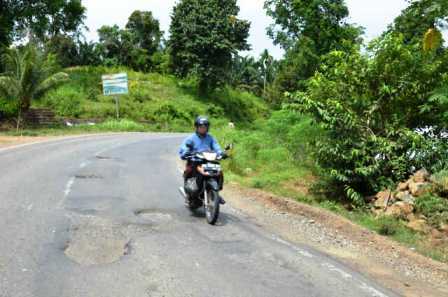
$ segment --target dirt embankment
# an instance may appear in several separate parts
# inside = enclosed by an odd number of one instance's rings
[[[340,260],[349,266],[375,280],[380,284],[404,296],[420,296],[424,297],[435,296],[448,297],[448,265],[433,260],[425,257],[400,244],[357,225],[346,219],[328,211],[297,202],[283,197],[279,197],[257,190],[243,188],[235,184],[228,184],[223,194],[231,206],[244,212],[258,224],[290,241],[305,244],[332,256]]]

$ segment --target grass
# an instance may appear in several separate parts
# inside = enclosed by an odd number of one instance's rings
[[[120,96],[120,114],[124,118],[139,122],[148,122],[154,129],[168,131],[186,131],[191,130],[192,120],[200,114],[208,115],[217,123],[227,123],[231,121],[241,123],[249,123],[266,114],[268,110],[266,104],[259,98],[247,92],[240,91],[225,87],[205,95],[198,95],[196,81],[192,80],[180,80],[174,76],[155,73],[144,73],[136,72],[126,68],[88,67],[75,67],[66,70],[70,77],[70,82],[50,92],[38,101],[33,102],[33,107],[47,107],[53,109],[59,117],[103,120],[115,117],[115,98],[102,95],[101,76],[105,74],[124,72],[128,73],[129,81],[129,94]]]
[[[15,130],[10,131],[1,133],[1,134],[9,136],[53,136],[72,135],[90,133],[119,132],[144,132],[155,131],[154,127],[147,125],[135,122],[131,120],[123,119],[119,120],[108,120],[102,123],[97,124],[93,125],[84,124],[72,127],[64,126],[58,126],[42,128],[32,129],[26,129],[17,131]]]

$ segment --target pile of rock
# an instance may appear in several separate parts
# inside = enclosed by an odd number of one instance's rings
[[[416,198],[420,197],[431,191],[432,187],[430,180],[430,174],[424,169],[417,171],[407,182],[400,183],[395,191],[387,190],[377,193],[372,200],[372,211],[378,216],[391,216],[402,219],[408,222],[407,226],[416,231],[426,233],[431,233],[432,229],[428,224],[426,219],[423,215],[415,213],[415,207],[414,205]]]

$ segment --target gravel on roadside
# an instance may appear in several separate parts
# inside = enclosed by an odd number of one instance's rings
[[[382,285],[404,296],[437,296],[444,297],[448,296],[448,265],[423,256],[392,240],[355,224],[347,219],[325,210],[301,203],[287,198],[275,196],[259,190],[244,188],[234,183],[226,185],[223,195],[232,207],[244,213],[258,224],[287,240],[308,245],[333,257],[360,272],[372,278]]]

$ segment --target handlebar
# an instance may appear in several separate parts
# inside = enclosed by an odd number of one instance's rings
[[[198,153],[187,153],[181,158],[184,160],[189,160],[193,159],[196,155]],[[229,157],[226,152],[221,153],[223,154],[217,156],[217,160],[224,160],[229,158]]]

